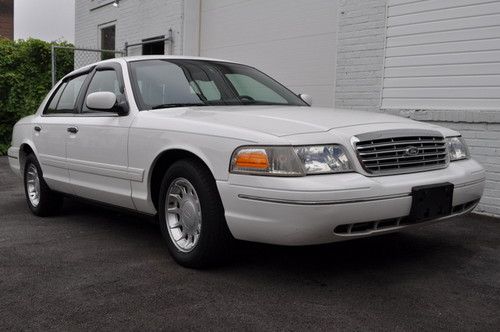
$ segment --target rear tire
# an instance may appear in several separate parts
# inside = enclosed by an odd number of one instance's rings
[[[27,204],[33,214],[43,217],[53,215],[60,211],[63,201],[61,194],[55,192],[50,189],[44,180],[41,168],[37,159],[33,154],[29,154],[26,158],[24,168],[24,186]]]
[[[226,223],[223,206],[213,176],[206,166],[193,159],[185,159],[176,162],[168,169],[161,184],[159,202],[159,220],[162,233],[170,253],[176,262],[183,266],[191,268],[204,268],[220,264],[228,259],[234,242]]]

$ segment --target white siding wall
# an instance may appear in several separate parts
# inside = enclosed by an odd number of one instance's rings
[[[473,157],[487,169],[485,193],[477,211],[500,216],[500,107],[496,106],[489,109],[478,109],[475,104],[468,108],[451,103],[440,109],[419,102],[410,105],[406,104],[394,109],[381,109],[382,82],[384,74],[384,52],[386,33],[386,0],[360,0],[352,1],[342,0],[340,8],[336,93],[336,106],[339,107],[387,112],[433,123],[460,131],[469,143]],[[429,52],[419,45],[405,45],[405,43],[420,43],[421,39],[412,37],[413,33],[430,32],[433,28],[441,39],[443,29],[457,29],[462,37],[471,22],[489,22],[494,30],[499,23],[497,11],[493,8],[498,8],[500,1],[486,1],[485,5],[473,6],[478,1],[466,0],[455,0],[451,2],[457,7],[446,11],[447,17],[440,16],[440,6],[449,5],[451,1],[420,0],[403,0],[409,5],[400,8],[412,8],[420,13],[395,17],[389,21],[393,28],[390,33],[396,34],[403,33],[396,25],[403,26],[420,17],[430,21],[439,20],[419,25],[415,24],[410,34],[398,36],[401,48],[388,43],[388,57],[399,55],[406,56],[408,52]],[[468,64],[461,67],[462,73],[454,80],[447,78],[444,69],[435,67],[425,72],[425,66],[418,66],[422,76],[434,77],[431,82],[414,77],[404,82],[393,80],[396,68],[385,68],[387,79],[385,79],[386,88],[394,87],[401,83],[415,87],[432,88],[441,84],[448,84],[455,88],[466,86],[487,84],[482,76],[499,74],[496,63],[500,57],[495,57],[492,63]],[[437,54],[444,54],[448,52],[480,52],[498,49],[500,33],[494,33],[483,39],[471,35],[465,42],[436,39],[431,50]],[[485,6],[489,8],[490,15],[478,21],[472,17],[483,13]],[[468,17],[463,20],[456,17],[457,11]],[[473,77],[470,81],[462,80],[460,76]],[[434,76],[437,71],[441,79]],[[491,41],[496,41],[492,48]],[[453,68],[454,64],[445,67]],[[431,5],[435,7],[422,7]]]
[[[200,52],[202,56],[230,59],[250,64],[264,71],[286,85],[297,93],[307,93],[313,95],[314,105],[333,106],[334,90],[337,18],[337,1],[327,0],[275,0],[271,1],[265,0],[234,1],[224,0],[201,0]]]
[[[425,1],[389,0],[387,14],[387,29],[385,73],[382,108],[402,108],[484,110],[500,110],[500,3],[489,0],[429,0]]]

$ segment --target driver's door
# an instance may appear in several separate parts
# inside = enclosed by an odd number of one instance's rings
[[[74,132],[70,134],[67,144],[67,161],[71,185],[75,194],[82,197],[123,207],[134,208],[131,197],[131,186],[130,181],[143,175],[128,169],[128,136],[129,128],[133,119],[133,115],[119,116],[115,113],[93,111],[86,107],[85,100],[90,93],[102,91],[114,92],[118,98],[125,98],[122,70],[118,62],[97,67],[94,71],[81,101],[79,113],[74,119]]]

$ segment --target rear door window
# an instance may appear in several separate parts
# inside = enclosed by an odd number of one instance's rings
[[[50,102],[44,113],[45,114],[50,114],[57,113],[57,105],[59,101],[61,95],[65,88],[67,83],[65,82],[63,82],[59,87],[55,93],[53,94]]]
[[[49,105],[43,114],[70,114],[76,112],[76,102],[82,86],[88,74],[84,74],[70,79],[66,82],[61,85],[54,95]]]

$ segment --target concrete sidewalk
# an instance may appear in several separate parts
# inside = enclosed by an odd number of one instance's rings
[[[402,233],[317,247],[289,248],[243,243],[233,264],[215,270],[199,271],[185,269],[175,264],[167,252],[157,225],[147,218],[66,199],[62,215],[50,218],[37,218],[30,213],[26,205],[21,180],[12,176],[5,157],[0,159],[0,330],[30,329],[35,330],[181,330],[303,330],[307,329],[390,330],[500,330],[500,220],[477,215],[473,215]]]

